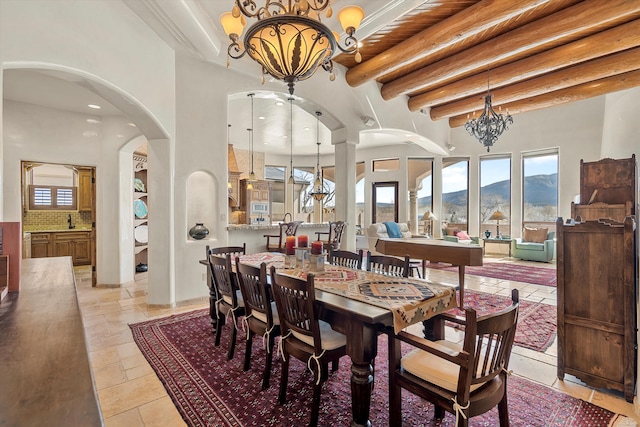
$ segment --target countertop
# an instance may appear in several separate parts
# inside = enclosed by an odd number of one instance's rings
[[[227,230],[231,231],[238,230],[275,230],[279,229],[279,224],[277,223],[275,224],[254,225],[244,224],[231,224],[227,226]],[[310,228],[329,227],[329,223],[301,223],[297,228]]]
[[[22,231],[26,234],[27,233],[44,233],[57,232],[55,233],[64,232],[74,232],[81,231],[79,232],[91,231],[91,228],[75,228],[71,229],[67,228],[44,228],[42,229],[25,229]]]

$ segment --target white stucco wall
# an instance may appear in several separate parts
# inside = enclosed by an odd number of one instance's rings
[[[628,90],[609,94],[604,98],[606,99],[602,138],[603,142],[601,156],[603,158],[628,158],[635,153],[637,159],[640,154],[640,120],[638,120],[638,111],[640,111],[640,88],[636,88]]]

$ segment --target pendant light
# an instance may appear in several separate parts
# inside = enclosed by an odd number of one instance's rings
[[[288,184],[294,185],[295,183],[293,172],[293,97],[289,97],[290,105],[290,176],[288,180]]]
[[[251,169],[248,180],[247,189],[252,189],[253,187],[252,182],[256,180],[256,177],[254,171],[254,151],[253,132],[253,128],[254,124],[253,120],[254,114],[254,93],[249,93],[248,95],[251,99],[251,128],[246,129],[248,130],[250,138],[249,141],[250,154],[251,164]]]
[[[317,201],[322,201],[328,194],[324,189],[323,181],[321,177],[319,162],[319,152],[321,141],[320,143],[319,130],[319,119],[322,114],[319,110],[315,112],[317,119],[316,133],[317,145],[317,156],[316,175],[316,179],[314,184],[315,190],[309,194]]]

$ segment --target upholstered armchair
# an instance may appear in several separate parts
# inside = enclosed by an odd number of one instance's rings
[[[512,244],[512,257],[524,260],[545,262],[549,262],[554,258],[555,236],[555,232],[550,232],[545,228],[541,229],[531,229],[525,228],[523,238],[514,238]],[[531,230],[537,231],[532,233]]]

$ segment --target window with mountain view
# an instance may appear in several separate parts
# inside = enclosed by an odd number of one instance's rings
[[[433,159],[427,158],[409,158],[407,164],[408,191],[407,202],[407,207],[408,217],[411,218],[411,192],[416,192],[416,201],[415,206],[416,212],[416,216],[418,220],[418,233],[426,233],[425,221],[420,220],[426,211],[433,211],[432,205],[433,179],[432,181],[433,169]]]
[[[460,226],[459,229],[468,230],[468,172],[469,160],[465,158],[444,158],[442,165],[442,216],[441,221],[450,225]]]
[[[502,213],[505,219],[500,221],[500,232],[504,235],[510,235],[511,213],[511,158],[508,156],[485,157],[480,159],[480,210],[479,214],[481,235],[486,229],[490,232],[492,237],[497,236],[497,220],[489,219],[497,212]]]
[[[558,189],[558,152],[546,152],[544,153],[523,155],[523,220],[525,223],[530,222],[554,222],[557,217]]]

